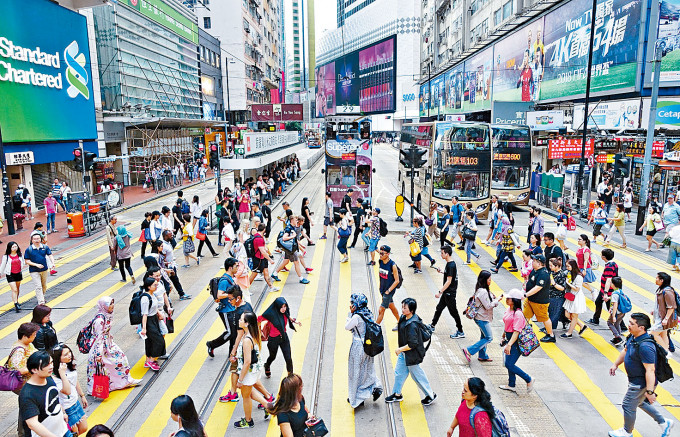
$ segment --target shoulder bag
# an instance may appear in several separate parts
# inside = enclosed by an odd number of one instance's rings
[[[528,356],[535,350],[540,347],[539,341],[529,321],[525,317],[526,322],[525,327],[520,331],[519,336],[517,341],[520,352],[522,356]]]
[[[23,347],[17,345],[11,352],[4,366],[0,367],[0,391],[10,391],[14,392],[18,394],[24,383],[23,379],[20,372],[16,370],[9,369],[8,365],[12,355],[19,349]]]
[[[305,427],[303,435],[305,437],[311,437],[324,436],[328,434],[329,432],[324,422],[321,418],[312,417],[305,422],[306,427]]]

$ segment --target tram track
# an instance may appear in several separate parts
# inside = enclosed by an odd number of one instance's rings
[[[148,393],[155,385],[163,371],[174,359],[183,346],[201,324],[204,318],[213,308],[211,300],[190,325],[177,344],[168,355],[168,357],[160,367],[160,371],[154,373],[135,395],[132,400],[118,417],[111,427],[114,433],[118,433]],[[305,173],[298,183],[280,198],[272,209],[272,217],[276,217],[274,211],[282,206],[284,201],[292,202],[308,191],[308,186],[313,182],[311,177],[301,187],[301,182],[318,169],[319,164],[317,163]],[[220,376],[213,382],[199,411],[199,415],[202,419],[214,403],[214,398],[221,389],[229,362],[228,358],[220,369]],[[259,310],[269,292],[265,281],[253,308],[255,312]],[[274,270],[283,262],[283,256],[281,256],[274,265]],[[274,235],[274,226],[278,224],[278,220],[272,225],[272,235]],[[314,196],[319,191],[315,189]]]

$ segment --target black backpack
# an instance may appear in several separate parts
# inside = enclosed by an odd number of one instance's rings
[[[640,344],[646,342],[650,342],[654,344],[656,351],[656,358],[655,373],[658,383],[662,383],[666,381],[670,380],[674,378],[673,374],[673,370],[668,361],[667,355],[667,351],[661,346],[652,338],[649,338],[644,340],[637,344],[638,349]]]
[[[379,218],[379,232],[381,237],[386,237],[388,233],[388,230],[386,222],[381,218]]]
[[[397,265],[398,277],[399,283],[396,287],[396,289],[400,289],[403,284],[403,276],[400,268]]]
[[[225,277],[223,276],[220,276],[216,277],[210,279],[208,286],[208,290],[214,301],[215,300],[217,299],[218,291],[220,282],[224,279],[225,280],[229,280]]]
[[[139,290],[133,294],[129,307],[129,316],[130,324],[134,326],[142,323],[141,299],[145,294],[149,299],[149,310],[151,307],[151,296],[147,293],[141,290]]]
[[[375,357],[384,351],[384,340],[381,326],[374,322],[369,320],[362,315],[358,314],[363,320],[366,326],[363,344],[364,352],[371,357]]]
[[[418,321],[418,328],[420,332],[423,343],[424,345],[427,341],[427,345],[425,346],[425,350],[426,352],[429,348],[431,344],[432,335],[433,331],[430,325],[427,325],[421,321]]]
[[[255,236],[250,236],[249,238],[244,241],[244,247],[246,251],[248,258],[253,258],[255,257],[255,253],[254,242]]]

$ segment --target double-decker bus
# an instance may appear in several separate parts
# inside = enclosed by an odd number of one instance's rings
[[[426,151],[422,157],[426,162],[421,168],[411,169],[400,164],[400,179],[402,195],[413,203],[418,211],[424,215],[428,215],[430,202],[435,202],[441,205],[450,204],[452,198],[456,195],[461,203],[471,202],[474,210],[479,218],[487,218],[490,204],[491,149],[490,126],[486,123],[463,122],[406,123],[401,129],[400,150],[406,150],[413,146]],[[414,188],[411,193],[411,170],[414,176]]]
[[[325,177],[326,191],[330,192],[334,207],[339,209],[343,197],[349,188],[353,189],[352,197],[354,209],[356,199],[360,198],[371,203],[372,193],[372,178],[373,168],[372,161],[371,126],[370,118],[357,118],[345,116],[327,116],[325,122],[326,137],[325,146]]]
[[[502,200],[518,205],[527,205],[529,201],[529,193],[531,169],[531,135],[529,126],[519,125],[491,124],[492,159],[491,194],[496,195]]]

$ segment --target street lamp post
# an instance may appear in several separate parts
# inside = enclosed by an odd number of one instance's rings
[[[2,172],[2,184],[1,188],[4,201],[4,213],[9,235],[15,235],[15,230],[13,216],[12,197],[9,191],[9,181],[6,168],[6,162],[1,130],[0,128],[0,168]]]

